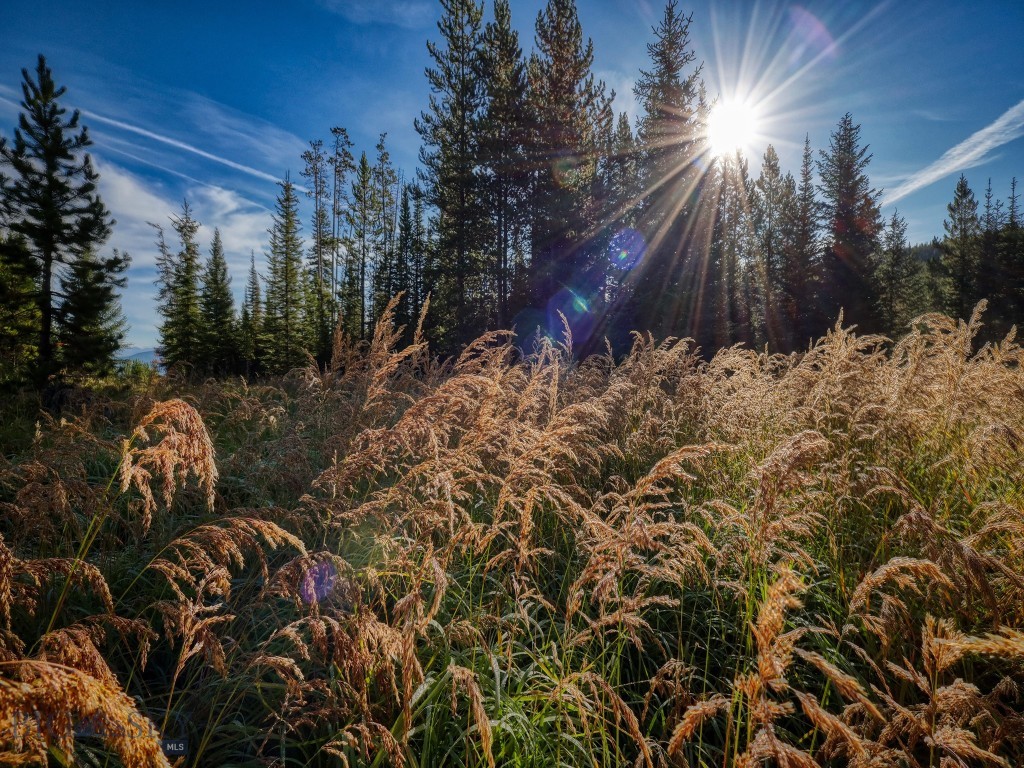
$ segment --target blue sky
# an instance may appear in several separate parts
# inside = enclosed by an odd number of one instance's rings
[[[252,0],[248,2],[7,0],[0,49],[0,132],[10,137],[17,117],[22,67],[34,68],[36,54],[45,53],[58,83],[68,86],[66,105],[81,109],[95,144],[91,151],[101,175],[101,194],[118,222],[109,246],[127,250],[134,259],[123,303],[131,328],[128,343],[151,348],[156,340],[153,231],[146,222],[166,223],[187,196],[202,224],[204,250],[216,226],[221,227],[236,290],[240,295],[252,249],[261,261],[278,179],[288,172],[299,181],[300,155],[309,140],[328,137],[331,125],[346,126],[359,149],[372,153],[378,134],[385,130],[394,161],[409,177],[414,173],[419,143],[412,121],[427,104],[427,39],[437,39],[438,0]],[[983,2],[879,2],[680,1],[680,10],[693,13],[691,37],[710,95],[742,93],[761,104],[762,121],[750,164],[755,174],[766,143],[775,144],[785,169],[797,172],[805,132],[816,150],[827,146],[830,130],[850,110],[874,156],[868,170],[875,187],[885,189],[883,214],[897,208],[907,219],[912,242],[937,236],[958,175],[964,171],[980,199],[989,177],[999,198],[1007,197],[1011,177],[1024,178],[1024,3],[1014,0]],[[577,0],[584,33],[594,40],[596,74],[617,92],[616,108],[634,115],[633,82],[647,62],[646,45],[664,9],[661,0]],[[513,22],[527,51],[533,46],[533,24],[543,0],[512,0]]]

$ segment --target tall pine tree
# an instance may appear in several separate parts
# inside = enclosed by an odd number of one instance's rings
[[[77,110],[67,117],[67,110],[58,103],[67,89],[57,87],[44,57],[40,54],[34,76],[23,68],[21,112],[12,144],[0,143],[0,166],[9,169],[10,176],[3,193],[9,230],[19,243],[17,253],[32,258],[38,311],[37,377],[41,384],[58,364],[54,341],[55,320],[59,303],[58,281],[66,267],[82,259],[97,259],[94,255],[110,235],[113,222],[97,191],[98,176],[85,149],[91,145],[87,130],[79,125],[80,114]],[[96,262],[116,267],[122,263],[118,257]],[[87,284],[70,277],[65,287],[75,288]],[[95,265],[81,266],[79,278]],[[116,302],[116,293],[109,298]]]
[[[223,244],[219,229],[215,229],[210,254],[201,277],[200,300],[199,306],[202,323],[202,341],[199,353],[199,366],[208,372],[223,375],[233,370],[237,366],[238,351],[237,324],[235,314],[234,302]]]
[[[427,46],[434,65],[425,70],[431,91],[428,109],[414,123],[422,139],[420,179],[429,203],[435,211],[436,260],[427,280],[437,299],[432,325],[441,351],[451,351],[468,340],[481,326],[472,293],[483,271],[485,210],[481,202],[479,127],[484,95],[483,84],[479,75],[481,42],[482,6],[471,0],[441,0],[442,16],[438,23],[441,42],[428,41]]]
[[[845,323],[857,325],[862,332],[873,332],[879,330],[878,306],[873,257],[878,248],[882,225],[878,200],[880,193],[871,187],[866,171],[872,157],[867,146],[860,146],[860,126],[854,123],[850,113],[846,113],[830,136],[829,150],[820,152],[818,168],[825,235],[822,269],[824,310],[830,322],[844,308]]]
[[[819,209],[815,193],[813,157],[809,136],[805,136],[800,175],[793,204],[787,211],[791,236],[783,255],[783,262],[780,273],[780,304],[785,326],[789,329],[789,340],[782,351],[804,348],[810,339],[819,332],[821,323],[819,310],[820,262],[818,229]]]
[[[526,68],[517,33],[511,26],[511,12],[508,0],[495,0],[494,20],[486,25],[481,44],[481,76],[483,80],[486,104],[480,127],[480,159],[482,175],[483,202],[490,215],[486,247],[488,273],[494,296],[494,319],[497,327],[506,327],[513,313],[522,307],[523,296],[513,297],[517,282],[522,279],[525,268],[524,240],[526,232],[524,212],[529,179],[525,158],[528,141]]]
[[[969,317],[978,298],[976,289],[981,228],[977,210],[978,204],[965,176],[961,174],[954,191],[954,198],[947,206],[947,217],[943,222],[945,235],[941,247],[946,292],[945,309],[955,318],[965,319]]]
[[[175,254],[166,243],[162,229],[154,224],[158,234],[157,280],[158,290],[158,311],[164,318],[159,330],[158,352],[167,368],[195,365],[197,352],[201,349],[204,335],[199,296],[200,260],[197,234],[201,224],[193,218],[191,208],[187,200],[183,202],[181,216],[171,216],[172,227],[178,237],[180,248]]]
[[[701,195],[704,173],[697,162],[707,151],[700,108],[702,64],[698,64],[689,37],[691,18],[680,13],[676,0],[670,0],[647,48],[651,69],[642,71],[633,91],[642,110],[638,126],[638,179],[640,186],[638,227],[647,241],[647,253],[634,278],[639,301],[638,326],[661,335],[694,335],[702,322],[700,302],[709,303],[711,288],[707,283],[707,244],[700,235]]]
[[[298,199],[294,185],[287,176],[281,183],[269,232],[269,246],[264,323],[267,366],[271,372],[283,373],[304,363],[310,341],[310,326],[306,299],[308,295],[305,271],[303,267],[303,244],[299,233],[301,228],[298,210]]]
[[[87,251],[74,260],[61,279],[61,292],[63,297],[56,314],[56,335],[60,351],[59,359],[64,367],[91,375],[106,375],[114,371],[114,358],[124,339],[126,328],[126,322],[121,310],[117,289],[125,287],[127,280],[123,275],[130,262],[127,254],[122,255],[115,249],[111,257],[100,258]]]

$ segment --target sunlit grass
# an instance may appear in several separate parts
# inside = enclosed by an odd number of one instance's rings
[[[258,385],[215,381],[183,391],[165,380],[112,400],[92,400],[8,443],[0,473],[0,747],[8,758],[132,765],[162,764],[154,737],[188,739],[187,765],[576,765],[1017,765],[1024,759],[1020,699],[1024,584],[1022,351],[1012,342],[974,350],[977,325],[928,316],[898,345],[836,328],[803,356],[786,358],[730,348],[705,363],[687,342],[657,344],[641,336],[624,360],[573,361],[565,343],[541,339],[532,353],[520,358],[501,334],[489,336],[452,364],[440,367],[419,344],[401,351],[385,324],[370,350],[338,349],[344,368],[301,371]],[[133,718],[141,723],[129,741],[118,737]]]

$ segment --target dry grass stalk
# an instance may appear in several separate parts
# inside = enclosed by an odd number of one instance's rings
[[[87,725],[102,737],[107,747],[117,753],[124,765],[170,768],[162,752],[158,733],[152,723],[137,710],[133,701],[117,687],[111,687],[79,670],[41,661],[22,661],[2,664],[12,677],[0,679],[0,739],[8,749],[6,756],[16,759],[25,758],[45,764],[50,744],[69,757],[74,753],[75,728]]]
[[[161,482],[161,496],[165,508],[170,509],[178,484],[184,485],[189,476],[193,476],[204,492],[207,505],[212,511],[214,500],[214,490],[218,475],[212,441],[200,415],[192,406],[180,399],[158,402],[139,423],[129,438],[123,442],[120,476],[121,491],[126,492],[133,487],[143,496],[143,528],[147,530],[158,507],[152,487],[155,479]]]
[[[459,689],[463,690],[469,698],[471,706],[471,716],[480,735],[481,745],[488,764],[491,768],[495,766],[492,746],[493,738],[490,721],[483,704],[483,696],[473,671],[464,667],[451,663],[448,668],[452,678],[451,705],[452,713],[456,714],[458,710],[458,702],[457,693]]]

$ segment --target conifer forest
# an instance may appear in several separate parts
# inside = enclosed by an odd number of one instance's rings
[[[0,764],[61,766],[488,766],[1010,768],[1024,764],[1024,355],[1015,333],[1024,316],[1024,225],[1014,168],[996,180],[959,174],[930,242],[909,242],[906,217],[883,211],[883,189],[871,181],[873,152],[854,113],[839,114],[823,147],[802,133],[800,166],[786,169],[772,143],[751,159],[729,127],[692,36],[700,20],[673,0],[657,10],[629,116],[594,70],[594,49],[572,0],[547,0],[528,40],[515,30],[511,0],[440,0],[440,19],[429,41],[416,168],[397,168],[385,124],[374,146],[356,146],[347,127],[326,125],[279,181],[264,251],[248,253],[245,284],[233,284],[221,221],[199,220],[190,200],[151,225],[158,339],[154,364],[124,359],[132,255],[108,245],[118,225],[102,197],[88,118],[62,83],[59,58],[41,54],[21,72],[17,124],[0,128]]]

